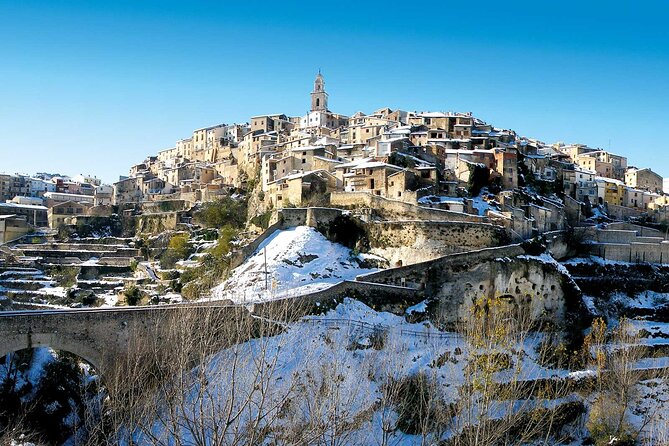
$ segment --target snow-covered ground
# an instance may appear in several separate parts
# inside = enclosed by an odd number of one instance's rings
[[[471,349],[465,339],[457,333],[441,332],[428,323],[408,323],[405,317],[385,312],[378,312],[353,299],[347,299],[323,316],[310,316],[290,325],[280,335],[251,340],[219,352],[206,367],[209,392],[192,392],[194,408],[185,415],[200,420],[207,419],[208,414],[198,412],[200,407],[223,404],[243,404],[244,395],[257,389],[269,389],[262,397],[269,418],[279,425],[300,422],[300,417],[335,416],[359,420],[344,444],[375,444],[381,436],[382,417],[397,418],[394,409],[382,407],[384,383],[423,373],[436,384],[434,392],[446,401],[453,401],[459,394],[459,386],[468,382],[467,359]],[[495,380],[541,378],[569,375],[569,370],[550,370],[537,365],[534,349],[540,337],[529,336],[520,349],[514,349],[511,369],[497,373]],[[425,444],[420,437],[396,431],[390,434],[391,444],[404,445]],[[499,403],[499,413],[529,404],[522,401]],[[269,414],[271,407],[282,407],[280,414]],[[232,393],[228,383],[235,381],[237,394]],[[243,415],[253,417],[257,406],[253,405],[254,409]],[[260,374],[254,369],[260,365],[267,368]],[[191,434],[184,428],[183,435],[187,441]],[[417,305],[412,311],[421,311],[425,305]],[[216,423],[216,414],[211,414],[211,422]],[[333,423],[333,418],[326,418],[323,423]],[[436,437],[426,442],[436,445]],[[281,404],[284,399],[290,400],[290,404]],[[207,401],[200,401],[202,394]],[[263,382],[257,383],[258,375]]]
[[[46,365],[53,361],[57,354],[50,347],[36,347],[33,352],[30,362],[25,369],[15,375],[16,379],[15,387],[19,389],[27,385],[35,387],[43,376]],[[0,364],[0,381],[4,382],[9,372],[9,364],[10,356],[5,356]],[[30,395],[26,395],[23,399],[27,399]]]
[[[426,205],[440,203],[445,203],[464,204],[464,199],[462,198],[445,196],[429,195],[430,196],[425,196],[418,199],[418,203],[422,205]]]
[[[254,254],[244,263],[231,272],[230,278],[212,290],[212,299],[229,299],[235,302],[255,302],[268,299],[292,296],[320,290],[345,280],[352,280],[358,275],[375,271],[361,266],[362,258],[356,255],[349,249],[336,243],[331,242],[312,227],[300,226],[282,231],[278,230],[262,243]]]
[[[631,296],[626,293],[617,292],[612,294],[610,297],[611,301],[623,307],[630,308],[653,309],[663,305],[669,304],[669,293],[661,293],[649,290],[644,290]]]

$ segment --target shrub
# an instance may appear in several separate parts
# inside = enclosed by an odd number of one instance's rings
[[[52,270],[51,274],[54,280],[60,286],[65,288],[69,288],[77,284],[77,277],[81,269],[77,267],[65,266],[57,266]]]
[[[423,372],[418,373],[401,379],[402,380],[386,383],[385,385],[398,386],[398,391],[394,393],[396,411],[398,416],[397,427],[403,432],[410,435],[418,435],[425,431],[439,431],[453,414],[452,410],[438,395],[436,382]]]
[[[124,289],[124,294],[126,302],[129,306],[136,306],[142,298],[142,292],[136,286],[132,285]]]
[[[586,425],[596,446],[612,445],[619,446],[633,446],[635,443],[632,427],[625,419],[625,414],[621,412],[625,410],[625,406],[620,404],[612,398],[604,396],[600,396],[591,406]]]
[[[212,248],[207,253],[202,259],[200,265],[194,268],[188,268],[180,275],[179,285],[183,297],[187,299],[196,299],[201,297],[219,282],[225,275],[228,270],[229,264],[229,254],[233,248],[233,241],[237,238],[239,230],[230,225],[226,225],[219,232],[218,243]]]
[[[203,226],[211,228],[219,228],[228,225],[238,228],[242,228],[246,224],[247,204],[247,199],[237,200],[230,197],[224,197],[216,201],[204,203],[200,210],[197,211],[194,216],[195,221]]]
[[[176,234],[171,237],[166,250],[160,257],[160,264],[161,268],[166,269],[174,268],[177,261],[187,258],[191,251],[191,249],[188,243],[189,238],[187,234]]]
[[[271,210],[266,212],[258,215],[257,215],[251,218],[250,222],[255,225],[260,227],[263,229],[267,229],[269,226],[269,222],[271,218],[272,214]]]

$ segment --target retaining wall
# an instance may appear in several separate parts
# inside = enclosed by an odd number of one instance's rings
[[[485,217],[450,211],[423,207],[395,200],[389,199],[363,192],[332,192],[330,198],[330,203],[334,206],[346,208],[357,208],[362,207],[373,208],[377,214],[388,220],[403,220],[407,219],[412,220],[453,221],[480,223],[488,223],[489,219]]]
[[[439,277],[447,270],[457,271],[467,269],[476,264],[497,258],[512,257],[524,254],[525,250],[518,244],[490,248],[449,255],[428,261],[405,266],[388,269],[358,276],[356,280],[399,286],[405,286],[418,289],[424,289],[428,281],[434,277]]]
[[[669,264],[669,242],[664,241],[661,243],[595,243],[589,245],[589,253],[607,260],[619,261],[637,263],[656,263]]]
[[[664,264],[669,263],[669,241],[665,240],[661,232],[656,230],[639,226],[626,224],[610,224],[606,230],[596,230],[593,239],[597,241],[588,245],[589,253],[607,260],[641,263],[657,263]],[[621,229],[607,229],[612,227]]]
[[[414,289],[360,281],[343,281],[326,289],[299,296],[253,304],[251,307],[254,314],[262,315],[268,317],[273,314],[282,314],[286,311],[286,307],[290,308],[292,318],[296,319],[307,314],[324,311],[335,306],[338,302],[347,297],[354,298],[379,311],[387,311],[402,315],[407,307],[417,304],[424,298],[421,292]]]
[[[391,265],[406,265],[431,260],[449,254],[469,251],[501,245],[507,242],[506,231],[501,227],[483,223],[432,221],[413,221],[371,222],[366,225],[372,253],[388,259]]]

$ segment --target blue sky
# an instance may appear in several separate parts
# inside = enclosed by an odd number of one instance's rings
[[[0,0],[0,172],[56,171],[69,174],[92,173],[110,182],[127,173],[129,166],[185,137],[195,128],[223,122],[243,122],[253,115],[267,113],[303,114],[309,108],[309,93],[318,67],[324,74],[332,111],[348,114],[385,107],[419,110],[471,111],[489,123],[547,141],[581,142],[628,156],[632,165],[651,168],[669,178],[668,144],[664,138],[669,131],[669,32],[669,4],[664,0],[632,1],[490,2],[286,2],[126,1]]]

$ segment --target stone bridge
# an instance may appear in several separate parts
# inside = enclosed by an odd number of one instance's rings
[[[98,308],[90,309],[61,309],[10,311],[0,312],[0,357],[22,349],[46,346],[75,354],[93,365],[100,373],[104,373],[105,367],[127,352],[133,343],[160,334],[160,330],[165,324],[174,323],[182,312],[197,310],[208,311],[210,315],[214,309],[221,323],[251,316],[243,307],[218,304],[176,304],[163,306]]]

